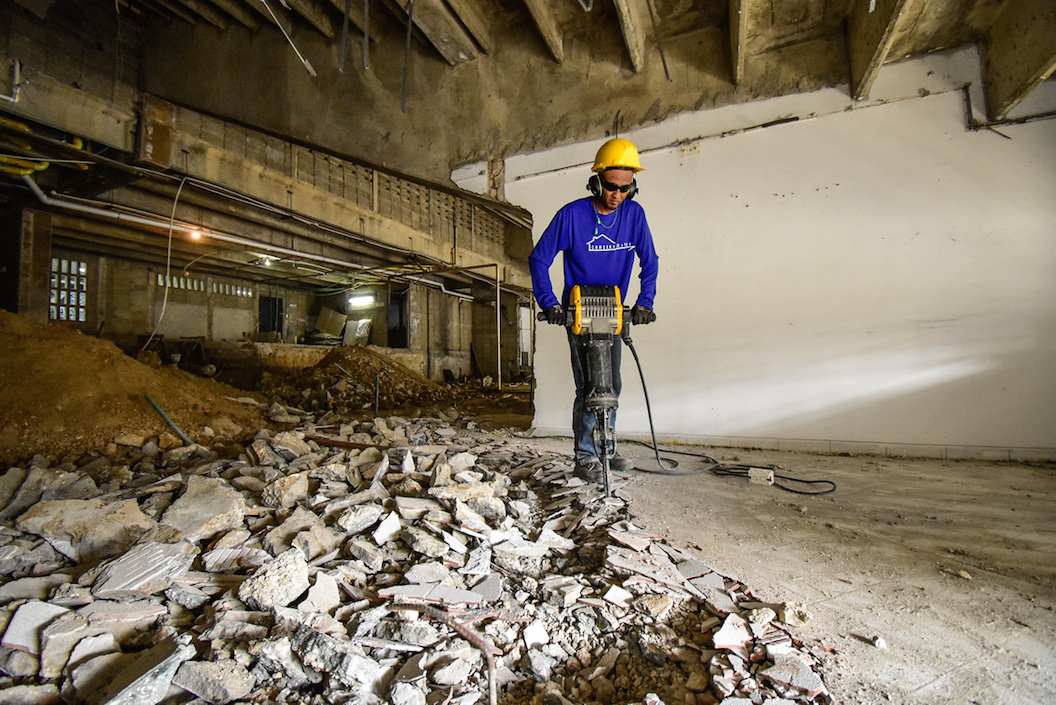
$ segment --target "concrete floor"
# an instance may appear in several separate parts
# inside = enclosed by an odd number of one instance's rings
[[[738,577],[758,599],[770,602],[794,601],[805,604],[810,620],[797,631],[802,638],[832,651],[824,678],[837,703],[980,703],[1036,704],[1056,702],[1056,470],[1056,465],[831,456],[680,447],[717,458],[780,465],[782,474],[801,479],[830,479],[838,485],[834,494],[810,497],[709,472],[677,477],[634,472],[627,483],[634,515],[643,527],[662,533],[674,545],[689,549],[722,574]],[[702,467],[701,459],[672,455],[685,471]],[[637,457],[652,451],[625,442],[623,454]],[[555,450],[566,450],[559,441],[546,441]],[[886,649],[873,644],[874,637],[883,638]]]

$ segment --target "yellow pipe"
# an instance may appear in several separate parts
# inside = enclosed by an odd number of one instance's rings
[[[27,133],[32,134],[32,130],[27,125],[7,118],[0,117],[0,126],[16,129]]]
[[[50,162],[46,161],[29,160],[0,155],[0,165],[8,165],[24,169],[29,169],[31,174],[32,171],[42,171],[46,169],[50,166]]]
[[[0,164],[0,172],[20,176],[27,176],[33,173],[35,171],[30,168],[19,168]]]

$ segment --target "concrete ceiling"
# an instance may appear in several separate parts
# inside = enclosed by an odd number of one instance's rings
[[[38,18],[43,28],[62,27],[63,35],[40,33],[52,49],[66,49],[68,35],[91,47],[82,61],[117,71],[115,83],[99,82],[107,100],[117,82],[131,86],[129,109],[141,100],[137,91],[341,157],[443,184],[454,167],[587,140],[657,122],[679,113],[840,85],[862,100],[885,65],[909,57],[972,45],[978,46],[989,120],[1001,121],[1056,69],[1056,1],[1037,0],[412,0],[347,0],[335,0],[118,0],[117,6],[108,0],[0,0]],[[79,101],[86,84],[74,61],[44,61],[32,38],[13,35],[7,49],[30,69],[52,70],[58,86],[75,87]],[[93,182],[49,184],[60,194],[91,196],[139,179],[125,164],[132,154],[115,155],[113,169],[97,163]],[[235,252],[233,261],[214,263],[226,270],[253,267],[245,252]],[[15,182],[0,190],[0,197],[35,200]],[[68,217],[57,224],[70,233],[92,231],[76,218]],[[128,242],[128,236],[110,227],[93,237]],[[130,34],[142,56],[125,70]],[[406,266],[406,259],[379,253],[376,264]],[[55,115],[29,115],[44,125],[66,125]],[[148,238],[145,255],[156,261],[163,255]],[[183,255],[189,262],[202,255],[195,245]],[[55,105],[71,105],[67,95],[58,92]],[[41,148],[61,150],[55,139]],[[86,135],[76,124],[63,129]],[[43,90],[39,79],[26,90]]]
[[[278,28],[291,37],[301,28],[315,32],[335,46],[335,54],[361,52],[365,36],[373,43],[400,38],[394,30],[412,21],[414,40],[454,68],[469,62],[487,62],[501,42],[519,41],[559,65],[565,64],[573,44],[611,44],[615,36],[621,39],[623,58],[637,74],[658,58],[666,65],[663,48],[692,33],[719,32],[727,43],[726,76],[732,89],[745,80],[747,65],[777,51],[838,35],[845,41],[847,77],[854,97],[864,99],[884,63],[977,42],[983,52],[989,116],[999,120],[1056,68],[1056,8],[1050,0],[667,0],[313,0],[128,0],[131,12],[196,27],[209,26],[227,33],[258,33],[263,27]],[[792,66],[783,90],[790,93],[800,82]],[[18,0],[24,7],[50,5],[50,0]],[[111,2],[99,2],[99,12],[114,12]]]

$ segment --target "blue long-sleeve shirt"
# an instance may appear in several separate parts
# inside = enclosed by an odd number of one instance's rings
[[[543,310],[559,304],[567,306],[571,289],[577,285],[618,286],[625,302],[636,254],[640,263],[640,291],[635,304],[652,310],[655,296],[658,259],[643,207],[634,201],[624,200],[613,214],[599,217],[589,196],[569,203],[557,212],[531,253],[529,263],[535,298]],[[563,253],[564,288],[560,302],[555,294],[549,276],[549,269],[559,251]]]

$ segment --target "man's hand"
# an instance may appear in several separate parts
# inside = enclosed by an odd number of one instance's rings
[[[631,322],[635,325],[643,325],[656,321],[656,314],[650,309],[636,305],[631,309]]]
[[[565,313],[561,305],[555,305],[544,310],[545,320],[550,324],[561,325],[565,325]]]

